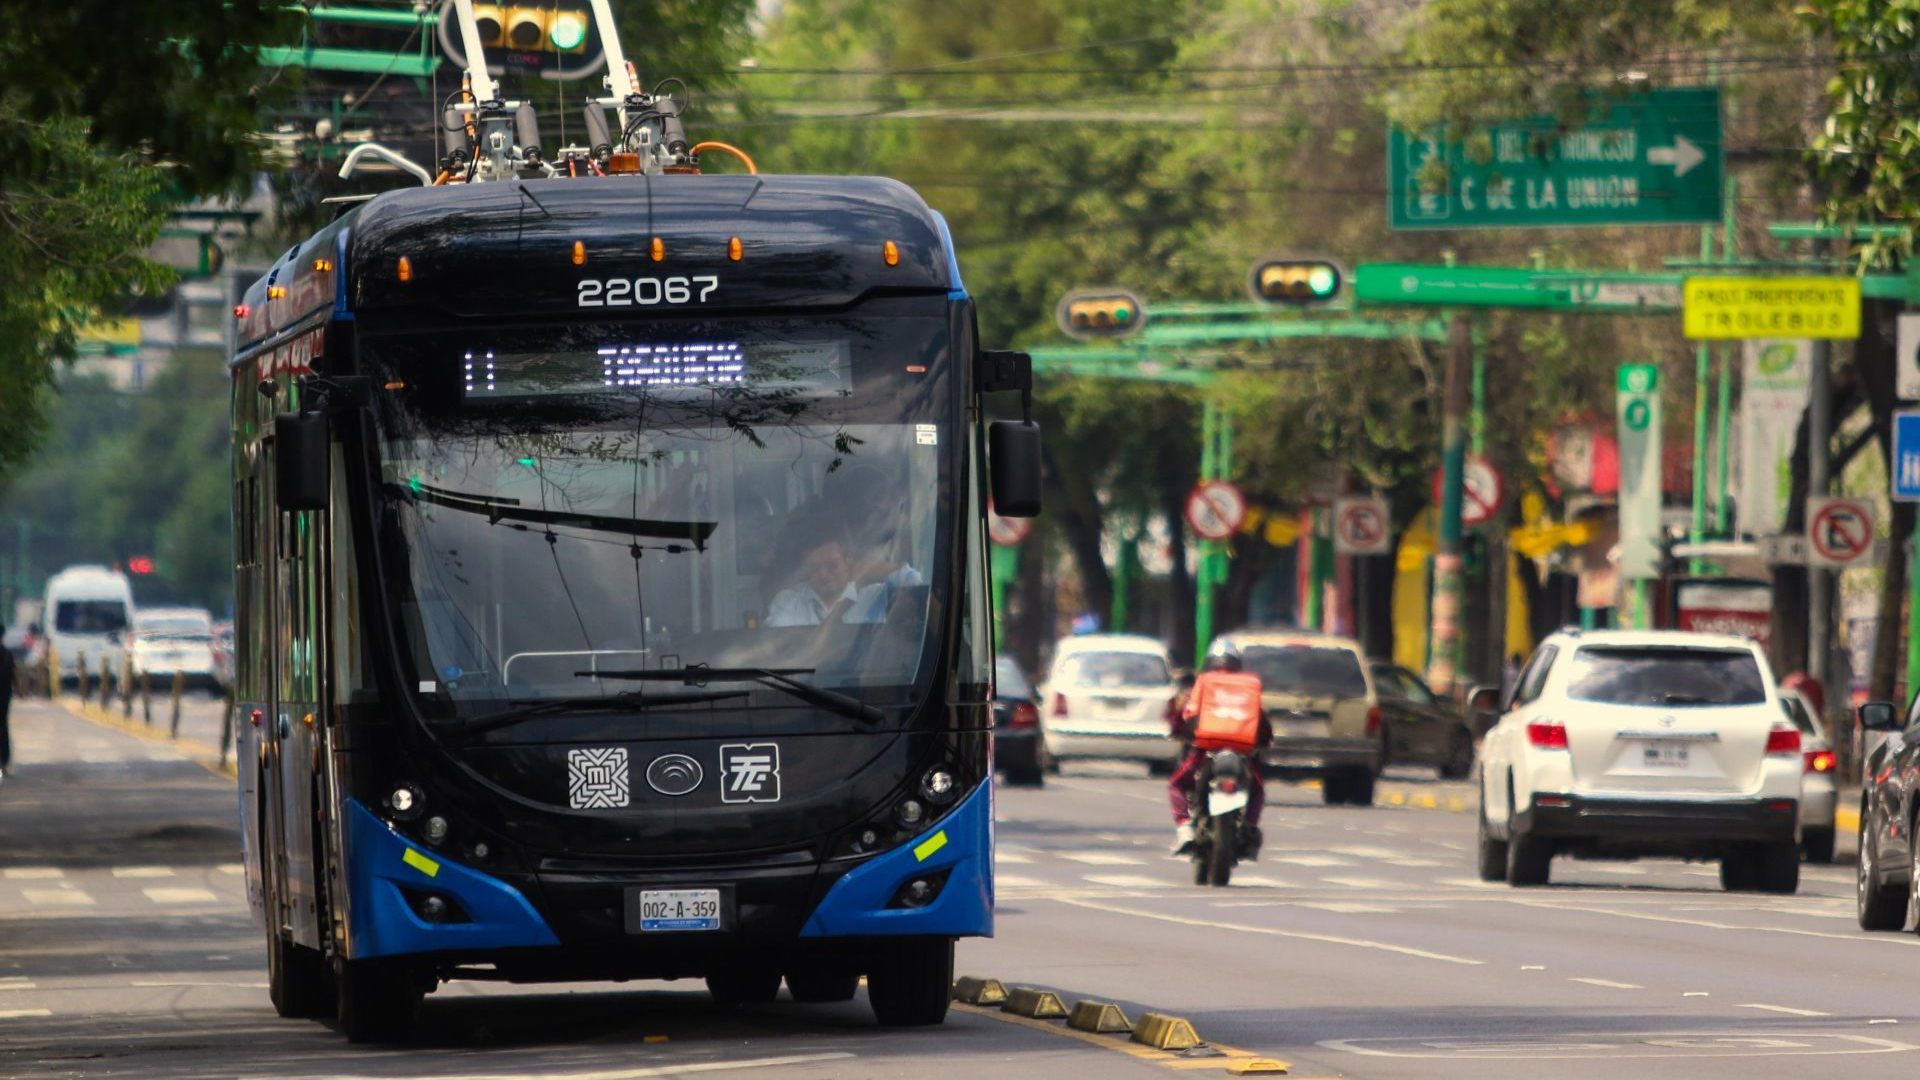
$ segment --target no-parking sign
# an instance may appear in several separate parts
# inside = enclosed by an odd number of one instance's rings
[[[1196,535],[1206,540],[1222,540],[1232,535],[1245,519],[1247,504],[1243,493],[1230,482],[1216,480],[1203,482],[1195,487],[1187,498],[1185,518]]]
[[[1850,498],[1817,496],[1808,498],[1807,508],[1809,564],[1830,567],[1844,567],[1864,564],[1870,561],[1874,550],[1875,529],[1871,505],[1864,501]]]
[[[1334,533],[1336,553],[1346,555],[1379,555],[1391,551],[1391,538],[1389,508],[1385,498],[1355,496],[1338,498],[1334,504]]]

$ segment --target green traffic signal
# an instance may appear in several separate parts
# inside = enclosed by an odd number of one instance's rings
[[[1262,302],[1293,305],[1308,305],[1328,302],[1337,298],[1345,275],[1338,264],[1326,259],[1268,259],[1256,264],[1250,274],[1250,289],[1254,298]]]
[[[1136,333],[1146,320],[1145,306],[1135,294],[1122,289],[1089,289],[1074,291],[1062,299],[1056,311],[1056,322],[1064,334],[1081,339],[1116,338]]]

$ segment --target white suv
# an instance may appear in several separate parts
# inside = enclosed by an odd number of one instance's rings
[[[1801,734],[1784,713],[1764,654],[1744,638],[1683,632],[1563,631],[1542,643],[1500,705],[1501,719],[1486,737],[1482,754],[1479,870],[1481,878],[1520,886],[1546,884],[1552,856],[1563,853],[1601,857],[1657,855],[1719,860],[1726,889],[1792,893],[1799,879],[1798,807],[1803,771]]]

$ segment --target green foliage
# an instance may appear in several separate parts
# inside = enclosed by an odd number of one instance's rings
[[[1914,223],[1920,207],[1920,184],[1915,178],[1920,166],[1920,74],[1913,61],[1920,48],[1920,4],[1909,0],[1812,0],[1804,11],[1811,29],[1828,37],[1840,64],[1825,88],[1830,109],[1822,133],[1814,139],[1812,161],[1826,193],[1825,216],[1842,223],[1887,222]],[[1862,245],[1862,255],[1870,264],[1889,265],[1912,255],[1910,238]]]
[[[141,392],[119,392],[100,377],[69,377],[54,405],[48,439],[0,499],[0,520],[30,522],[34,541],[33,568],[40,577],[72,562],[118,563],[138,554],[156,559],[156,575],[135,581],[141,601],[193,603],[224,612],[231,593],[228,468],[228,377],[218,355],[183,351]],[[15,538],[10,532],[0,540],[10,555]]]

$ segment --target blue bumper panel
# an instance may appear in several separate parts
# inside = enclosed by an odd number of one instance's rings
[[[356,800],[346,801],[346,839],[349,896],[348,921],[348,956],[358,958],[441,951],[559,945],[558,939],[520,891],[492,877],[447,860],[442,854],[414,846]],[[428,923],[414,913],[401,888],[436,894],[457,903],[470,921],[447,924]]]
[[[990,778],[949,813],[905,846],[877,857],[838,879],[802,929],[801,937],[825,937],[891,935],[993,936],[993,786]],[[921,908],[890,908],[886,906],[904,884],[917,876],[948,869],[946,884],[933,903]]]

